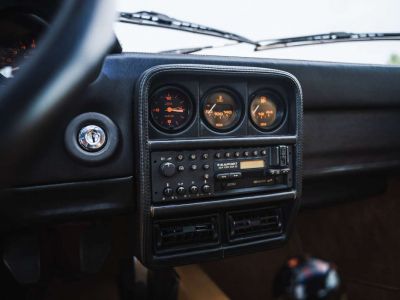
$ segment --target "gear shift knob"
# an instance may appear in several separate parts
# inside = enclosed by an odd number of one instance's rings
[[[282,268],[275,279],[274,295],[280,299],[301,300],[310,300],[323,299],[336,300],[341,299],[341,281],[334,265],[328,262],[318,259],[310,257],[299,257],[291,257]]]

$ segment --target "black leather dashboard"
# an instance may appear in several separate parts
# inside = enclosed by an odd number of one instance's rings
[[[34,163],[18,175],[18,186],[3,193],[1,205],[2,217],[8,228],[38,220],[63,218],[73,218],[85,215],[132,212],[135,208],[136,198],[133,184],[137,179],[135,175],[135,145],[138,140],[132,129],[138,120],[134,118],[133,111],[136,104],[133,97],[139,77],[151,67],[168,64],[199,64],[233,66],[272,68],[289,72],[297,77],[302,87],[304,96],[304,189],[303,200],[307,201],[308,183],[338,175],[343,176],[347,174],[377,172],[381,174],[390,170],[397,170],[400,165],[399,149],[400,145],[399,133],[396,129],[400,115],[400,87],[398,83],[400,69],[396,67],[259,59],[150,54],[149,54],[125,54],[111,56],[106,59],[99,77],[88,87],[87,91],[76,99],[76,107],[65,113],[65,118],[59,121],[60,135],[49,139],[45,150],[33,159]],[[112,158],[101,164],[87,164],[75,159],[67,152],[64,142],[64,132],[72,118],[84,112],[98,112],[106,115],[115,122],[119,130],[120,142],[117,150]],[[112,182],[117,182],[120,192],[117,197],[113,192],[116,187]],[[93,187],[103,185],[102,193],[94,192]],[[322,195],[319,201],[325,201]]]

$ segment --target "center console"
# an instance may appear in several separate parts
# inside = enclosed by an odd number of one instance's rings
[[[135,129],[139,142],[136,146],[137,194],[138,199],[137,234],[141,242],[135,253],[143,263],[150,267],[169,266],[221,258],[231,255],[275,247],[286,240],[299,205],[299,198],[301,194],[302,104],[301,87],[294,76],[284,71],[260,68],[196,65],[159,65],[145,72],[136,85],[135,98]]]

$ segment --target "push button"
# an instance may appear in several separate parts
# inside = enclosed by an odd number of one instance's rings
[[[230,173],[229,176],[230,179],[238,179],[242,178],[242,173],[240,172],[233,172],[235,173]]]
[[[230,178],[230,173],[219,173],[221,174],[217,174],[216,177],[217,180],[226,180]]]

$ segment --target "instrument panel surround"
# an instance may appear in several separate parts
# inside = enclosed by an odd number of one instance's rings
[[[138,139],[134,158],[136,162],[136,186],[138,205],[136,220],[139,241],[136,255],[147,267],[155,267],[177,265],[224,257],[228,255],[275,247],[285,241],[293,225],[293,221],[300,205],[299,199],[302,188],[301,174],[302,158],[302,94],[300,84],[294,76],[286,72],[272,69],[234,66],[186,64],[178,65],[160,65],[146,70],[137,82],[135,93],[134,119],[135,135]],[[171,187],[176,195],[189,194],[189,183],[178,184],[176,174],[168,154],[184,154],[188,157],[195,153],[200,154],[209,149],[232,150],[260,151],[282,147],[292,149],[288,171],[292,179],[292,183],[285,186],[278,183],[275,188],[261,189],[253,189],[254,179],[259,183],[259,176],[268,176],[267,171],[271,171],[272,152],[258,172],[237,181],[238,186],[229,185],[232,191],[213,195],[213,186],[209,195],[198,194],[199,188],[193,192],[194,197],[189,197],[172,201],[154,201],[153,192],[167,192],[168,198],[172,191],[163,189]],[[183,131],[170,134],[157,130],[150,121],[149,104],[149,95],[159,88],[167,85],[180,85],[193,95],[196,109],[193,123]],[[155,249],[159,237],[154,236],[154,226],[163,222],[173,221],[179,228],[186,225],[179,223],[182,218],[201,218],[211,214],[217,214],[218,227],[223,228],[219,233],[218,244],[211,246],[201,243],[199,250],[191,250],[187,247],[176,252],[158,253]],[[234,242],[230,241],[225,225],[226,214],[249,209],[256,213],[261,209],[276,207],[282,209],[283,231],[277,235],[257,237]],[[201,116],[201,100],[208,91],[222,87],[235,90],[243,100],[242,121],[229,132],[217,132],[209,128],[204,122]],[[267,133],[256,128],[250,119],[248,112],[252,94],[265,88],[280,94],[286,105],[286,113],[279,126]],[[165,180],[153,180],[152,174],[161,174]],[[224,183],[219,181],[215,185],[217,191],[222,191]],[[158,190],[153,189],[153,184],[162,184]],[[199,227],[190,225],[189,228],[204,228],[202,223]],[[199,172],[198,167],[188,172]],[[208,170],[214,170],[219,165],[214,163],[214,167]],[[257,155],[253,154],[255,160],[260,160]],[[161,161],[166,156],[167,164]],[[154,159],[158,152],[162,155]],[[232,161],[224,161],[230,166]],[[244,173],[252,171],[245,168]],[[193,164],[184,167],[192,168]],[[203,187],[198,184],[197,188]]]

